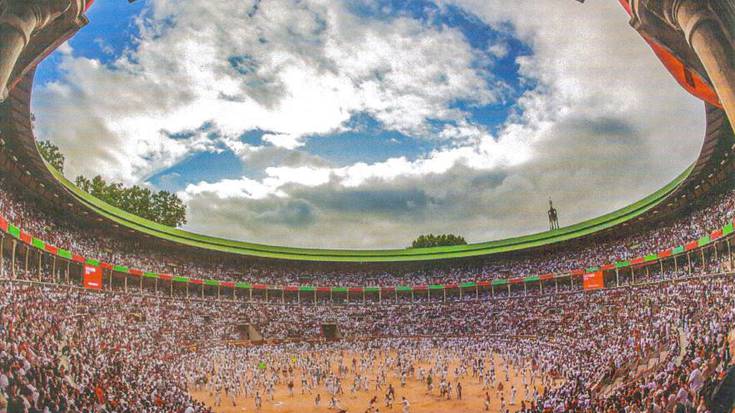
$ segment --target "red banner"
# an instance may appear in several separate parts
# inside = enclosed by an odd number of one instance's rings
[[[598,272],[584,274],[583,279],[583,286],[584,290],[593,290],[600,289],[605,287],[604,282],[603,271],[596,271]]]
[[[102,290],[102,269],[99,267],[88,265],[84,265],[83,270],[83,284],[84,288],[89,289]]]
[[[551,273],[547,273],[549,274],[543,274],[539,276],[539,278],[542,282],[543,281],[553,280],[555,276]]]

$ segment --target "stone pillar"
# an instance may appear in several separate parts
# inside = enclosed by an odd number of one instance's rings
[[[43,251],[42,250],[38,250],[38,278],[39,282],[42,281],[43,281],[42,275],[43,267],[42,259],[43,255]]]
[[[724,28],[722,22],[729,21],[728,17],[735,12],[730,5],[721,2],[718,6],[718,12],[729,16],[718,16],[712,8],[714,2],[702,0],[668,0],[670,4],[669,8],[665,11],[668,22],[682,31],[687,42],[697,55],[705,69],[710,80],[730,120],[731,124],[735,124],[735,52],[733,42],[733,33]]]
[[[5,266],[4,251],[4,234],[0,233],[0,278],[4,278],[5,276],[5,269],[4,264]]]
[[[0,103],[7,98],[9,92],[8,88],[10,79],[16,64],[21,55],[30,42],[33,35],[64,14],[68,12],[79,16],[85,10],[86,0],[0,0],[0,9],[2,13],[0,17]]]
[[[17,276],[16,271],[16,258],[17,242],[14,238],[12,241],[12,245],[11,266],[11,275],[12,273],[11,279],[16,279]]]

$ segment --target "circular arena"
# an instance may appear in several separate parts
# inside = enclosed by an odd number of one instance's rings
[[[676,413],[735,412],[735,227],[735,133],[735,3],[731,0],[588,0],[569,1],[569,10],[613,2],[668,74],[667,80],[697,100],[705,126],[701,135],[676,138],[703,142],[695,160],[667,184],[635,202],[590,219],[561,227],[553,205],[549,210],[550,230],[485,242],[411,248],[335,249],[268,245],[203,234],[170,226],[104,201],[79,180],[72,182],[52,161],[36,132],[34,83],[49,82],[43,64],[71,56],[69,40],[82,35],[96,8],[116,0],[0,0],[0,413],[160,413],[311,412]],[[245,76],[258,71],[248,56],[229,62]],[[248,19],[270,6],[263,0],[247,5]],[[288,33],[300,31],[303,21],[286,21]],[[157,11],[180,7],[160,0]],[[605,164],[606,173],[616,175],[615,164]],[[118,104],[127,97],[107,96]],[[57,122],[54,129],[73,128]],[[496,48],[496,57],[510,53]]]

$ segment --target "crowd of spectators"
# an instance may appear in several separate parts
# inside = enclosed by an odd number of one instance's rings
[[[118,291],[96,293],[66,286],[33,285],[20,280],[0,282],[0,413],[127,412],[205,413],[211,410],[186,392],[192,374],[180,360],[207,358],[209,349],[243,338],[243,325],[251,325],[267,340],[277,340],[276,348],[306,341],[321,344],[297,344],[324,347],[322,326],[335,323],[345,341],[338,346],[360,346],[368,340],[442,340],[452,346],[461,340],[467,348],[490,348],[530,360],[542,374],[558,377],[562,383],[539,396],[528,412],[709,412],[713,387],[729,371],[731,334],[735,315],[735,282],[728,275],[702,276],[722,268],[730,257],[696,255],[688,268],[669,265],[622,275],[619,288],[587,293],[572,282],[554,286],[553,294],[509,288],[494,292],[484,291],[439,301],[412,295],[410,301],[389,299],[344,305],[318,300],[307,305],[269,301],[193,299],[177,296],[129,294]],[[636,257],[694,240],[732,221],[735,208],[735,189],[728,188],[701,199],[686,212],[623,236],[597,238],[544,252],[528,252],[511,257],[487,258],[479,264],[437,265],[420,270],[372,271],[322,271],[310,273],[312,285],[384,285],[448,283],[566,272],[582,267]],[[293,265],[259,263],[246,266],[231,259],[196,259],[134,239],[117,237],[26,196],[0,177],[0,215],[35,236],[80,255],[135,268],[183,276],[276,284],[298,284],[304,280],[304,271]],[[15,273],[32,280],[17,260]],[[8,274],[9,261],[4,259],[2,273]]]
[[[496,351],[519,352],[542,374],[559,378],[562,384],[546,391],[528,411],[569,412],[674,412],[677,406],[690,406],[692,411],[707,412],[714,383],[721,381],[729,366],[729,338],[735,319],[735,281],[728,275],[689,278],[587,293],[582,292],[481,302],[428,303],[409,305],[342,306],[328,305],[283,307],[233,302],[150,297],[113,292],[99,293],[66,287],[30,285],[18,280],[0,283],[0,412],[209,412],[208,408],[187,394],[191,374],[179,360],[206,357],[208,351],[238,337],[238,326],[248,322],[260,328],[265,338],[290,338],[296,342],[320,338],[321,323],[336,323],[346,340],[334,346],[348,346],[368,340],[408,339],[463,340],[466,346],[490,346]]]
[[[305,270],[296,264],[238,261],[237,257],[196,257],[155,247],[145,241],[111,236],[103,227],[87,226],[74,217],[41,202],[27,198],[23,191],[15,188],[7,178],[0,178],[0,215],[29,233],[56,246],[86,257],[148,271],[191,277],[278,285],[303,284],[322,286],[389,286],[405,284],[411,285],[459,282],[507,278],[549,273],[563,273],[589,266],[629,259],[694,240],[732,221],[735,208],[735,190],[731,187],[701,199],[687,211],[673,218],[629,234],[606,239],[597,238],[547,251],[531,251],[508,257],[487,257],[481,262],[428,266],[419,270],[395,268],[390,271],[358,270]]]
[[[0,289],[0,412],[16,413],[47,412],[163,412],[180,413],[191,406],[187,412],[210,412],[207,408],[189,398],[184,387],[171,380],[166,371],[165,362],[187,350],[180,345],[183,338],[207,336],[210,332],[202,318],[209,311],[205,306],[194,311],[191,304],[184,305],[174,302],[150,303],[141,298],[91,294],[81,291],[4,283]]]

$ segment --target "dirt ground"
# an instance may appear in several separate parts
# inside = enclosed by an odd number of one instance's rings
[[[497,387],[498,381],[502,381],[506,408],[511,413],[519,410],[524,396],[524,388],[520,374],[511,368],[508,383],[505,380],[500,357],[496,354],[496,380],[495,387],[487,391],[490,395],[490,410],[485,410],[484,404],[485,392],[478,378],[472,378],[471,371],[460,380],[463,388],[462,400],[457,400],[453,373],[449,378],[453,386],[452,398],[448,400],[439,398],[438,382],[436,378],[432,394],[427,394],[426,384],[412,377],[408,379],[405,387],[401,387],[399,378],[391,372],[383,389],[375,391],[372,383],[368,392],[362,391],[351,393],[352,375],[348,375],[343,381],[345,394],[337,396],[339,406],[351,413],[364,413],[368,408],[370,398],[377,396],[379,412],[383,413],[388,412],[402,413],[401,397],[406,397],[410,404],[409,413],[430,412],[458,412],[467,413],[488,411],[494,413],[504,413]],[[285,384],[277,386],[273,401],[264,396],[262,407],[257,411],[253,397],[237,399],[235,406],[223,396],[221,406],[213,408],[216,413],[260,412],[267,413],[277,412],[282,413],[337,412],[329,407],[329,395],[323,385],[317,390],[321,395],[321,404],[316,408],[314,401],[317,391],[310,394],[301,395],[301,384],[296,380],[294,394],[291,398]],[[396,399],[392,408],[384,407],[384,397],[388,383],[392,383],[396,393]],[[192,391],[191,395],[196,399],[214,406],[214,398],[205,391]],[[511,385],[516,385],[516,405],[510,405]],[[541,378],[537,376],[534,384],[540,394],[543,393]],[[452,369],[459,364],[456,360],[449,364]],[[428,370],[429,363],[418,365]],[[373,377],[378,373],[372,370],[369,377]],[[351,359],[353,355],[347,354],[345,360]],[[532,387],[530,393],[533,398]]]

